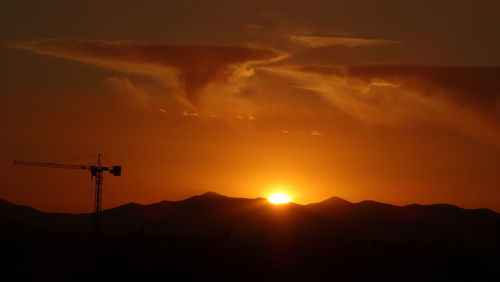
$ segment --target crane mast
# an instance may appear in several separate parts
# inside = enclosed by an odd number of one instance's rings
[[[101,168],[101,156],[102,155],[98,154],[97,163],[97,167],[96,167],[92,170],[91,171],[92,175],[95,179],[95,189],[94,204],[95,222],[95,226],[96,232],[98,232],[100,228],[100,214],[102,206],[102,197],[103,175],[103,170],[98,168]]]
[[[97,155],[97,165],[81,165],[65,164],[45,162],[21,161],[16,160],[12,163],[15,165],[32,166],[44,167],[57,168],[74,169],[89,170],[91,174],[94,185],[94,202],[95,230],[97,234],[100,229],[100,215],[102,208],[102,202],[103,180],[104,175],[102,174],[106,171],[115,176],[121,176],[121,166],[110,166],[112,167],[102,166],[101,160],[102,156],[99,152]]]

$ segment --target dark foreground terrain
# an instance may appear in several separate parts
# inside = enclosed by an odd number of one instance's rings
[[[103,212],[100,236],[92,233],[93,219],[91,214],[77,215],[43,213],[27,207],[19,206],[0,200],[0,224],[3,262],[1,268],[3,277],[15,277],[12,281],[199,281],[500,281],[499,214],[486,209],[468,210],[449,205],[412,205],[400,207],[369,201],[351,203],[335,197],[320,203],[302,206],[294,204],[272,206],[263,199],[246,199],[230,198],[210,192],[181,201],[146,205],[128,204]]]

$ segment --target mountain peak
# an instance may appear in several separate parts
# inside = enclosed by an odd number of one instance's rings
[[[322,203],[334,204],[338,205],[340,204],[344,205],[348,204],[352,204],[352,203],[339,197],[333,196],[321,202]]]
[[[196,195],[186,199],[185,200],[199,199],[203,199],[210,200],[219,199],[228,198],[227,196],[223,195],[217,193],[212,191],[209,191],[202,194]]]
[[[227,197],[225,196],[212,191],[207,191],[209,192],[206,192],[200,195],[197,196],[202,197],[209,197],[214,198]]]

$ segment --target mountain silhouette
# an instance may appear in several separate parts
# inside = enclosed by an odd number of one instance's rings
[[[253,199],[228,197],[211,191],[179,201],[165,201],[148,205],[130,203],[103,211],[101,216],[103,233],[120,234],[135,232],[144,232],[167,236],[217,236],[228,235],[242,237],[273,236],[277,234],[287,237],[333,237],[348,240],[376,240],[392,242],[400,242],[416,240],[427,242],[442,242],[491,246],[497,243],[497,231],[500,215],[488,209],[464,209],[446,204],[397,206],[371,201],[352,203],[337,197],[332,197],[318,203],[303,205],[292,203],[281,205],[272,205],[262,198]],[[21,226],[25,229],[46,232],[86,233],[91,229],[93,214],[76,214],[46,213],[24,206],[16,205],[1,199],[0,204],[0,218],[1,228],[5,229],[9,226]]]
[[[2,256],[9,259],[3,264],[4,276],[13,275],[23,281],[86,281],[90,280],[147,281],[159,279],[181,281],[466,281],[500,281],[498,247],[500,215],[488,209],[464,209],[447,204],[397,206],[371,201],[352,203],[335,196],[315,204],[302,205],[291,203],[273,206],[265,199],[233,198],[209,192],[180,201],[164,201],[147,205],[130,203],[103,211],[101,215],[101,232],[99,236],[93,233],[94,214],[46,213],[27,207],[0,200],[0,241],[9,243],[3,245]]]

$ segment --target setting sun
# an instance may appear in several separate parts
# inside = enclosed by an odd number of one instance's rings
[[[288,195],[281,193],[277,193],[272,195],[268,198],[268,201],[273,204],[282,204],[287,203],[291,201],[291,199]]]

